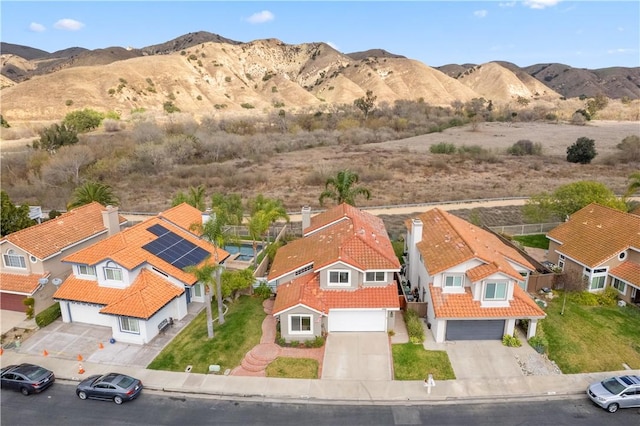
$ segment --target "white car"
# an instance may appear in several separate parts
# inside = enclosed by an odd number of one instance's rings
[[[612,377],[602,381],[591,384],[587,389],[587,393],[590,399],[597,405],[611,413],[615,413],[620,408],[627,408],[640,407],[640,377],[636,375],[626,375],[622,376]]]

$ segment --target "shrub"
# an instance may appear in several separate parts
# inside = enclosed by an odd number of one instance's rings
[[[251,109],[255,108],[252,104],[248,103],[243,103],[242,102],[241,107],[247,109]]]
[[[613,306],[617,303],[618,297],[618,292],[614,287],[608,286],[601,292],[596,294],[597,300],[599,305],[604,306]]]
[[[430,152],[434,154],[453,154],[456,152],[456,148],[454,144],[442,142],[437,144],[433,145],[430,146]]]
[[[271,297],[272,291],[271,293],[271,288],[263,282],[258,287],[254,289],[254,294],[259,297],[266,300],[270,297]]]
[[[531,338],[530,337],[529,342],[530,346],[537,352],[541,354],[545,353],[548,347],[548,341],[543,337],[539,336],[535,336]]]
[[[325,339],[321,336],[316,336],[313,340],[309,340],[305,341],[304,346],[308,348],[319,348],[323,346],[325,342]]]
[[[578,292],[570,292],[567,297],[573,302],[585,306],[598,306],[599,304],[598,295],[594,293],[591,293],[587,291],[582,291]]]
[[[68,106],[74,105],[73,104],[73,100],[69,99],[65,101],[65,105]]]
[[[424,329],[422,325],[422,321],[416,312],[411,310],[406,310],[404,313],[404,317],[409,337],[410,342],[415,344],[419,344],[425,341]]]
[[[231,82],[231,77],[227,76],[226,78],[225,76],[225,82]]]
[[[0,115],[0,127],[5,128],[9,128],[11,127],[7,121],[6,121],[2,115]]]
[[[67,114],[63,120],[62,124],[80,133],[87,132],[100,126],[101,123],[104,117],[103,114],[93,110],[84,108],[86,109],[71,112]]]
[[[636,135],[631,135],[624,138],[616,147],[621,151],[620,155],[619,160],[623,162],[631,162],[640,161],[640,136]]]
[[[48,151],[50,154],[55,153],[56,150],[64,146],[76,144],[79,140],[77,133],[74,129],[64,125],[53,124],[53,125],[41,131],[39,135],[39,139],[34,141],[32,144],[32,149],[40,149]]]
[[[542,146],[539,142],[535,144],[529,140],[520,140],[507,149],[508,154],[517,156],[532,155],[541,155],[542,151]]]
[[[181,110],[171,101],[166,101],[165,103],[164,101],[163,107],[166,112],[170,114],[175,112],[179,112]]]
[[[61,311],[59,303],[55,303],[35,316],[36,323],[40,328],[44,327],[52,323],[61,316]]]
[[[597,154],[595,147],[595,141],[586,137],[582,137],[577,139],[575,143],[567,148],[567,161],[572,163],[589,164],[593,158],[595,158]]]
[[[514,335],[504,335],[502,341],[503,345],[509,347],[520,347],[522,344],[518,337]]]

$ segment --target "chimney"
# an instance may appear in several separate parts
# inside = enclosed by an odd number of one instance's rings
[[[201,215],[202,221],[202,225],[203,225],[211,219],[212,211],[212,209],[211,208],[207,208]]]
[[[105,227],[108,231],[108,236],[116,235],[120,230],[119,217],[118,212],[118,208],[108,204],[102,212],[103,223]]]
[[[309,206],[303,206],[302,209],[301,213],[302,217],[302,230],[304,234],[304,230],[310,227],[311,214],[311,210]]]
[[[411,235],[412,241],[410,242],[414,245],[421,241],[422,239],[423,228],[423,224],[421,220],[419,219],[412,219],[412,224]]]

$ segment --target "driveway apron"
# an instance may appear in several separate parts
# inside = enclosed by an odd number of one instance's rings
[[[392,380],[392,375],[390,346],[388,334],[384,332],[339,332],[330,333],[326,342],[323,370],[321,378],[328,380]]]
[[[446,349],[451,363],[457,379],[495,379],[513,377],[522,377],[523,373],[514,354],[514,348],[510,348],[503,345],[501,341],[465,341],[447,342]]]

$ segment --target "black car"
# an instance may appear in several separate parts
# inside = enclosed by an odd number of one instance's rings
[[[12,365],[2,368],[0,375],[1,387],[4,388],[19,391],[25,396],[34,393],[38,393],[44,390],[53,384],[55,380],[55,376],[53,372],[43,367],[32,364],[24,363],[19,365]]]
[[[77,396],[83,400],[90,398],[94,399],[111,400],[118,404],[122,404],[122,402],[132,400],[139,396],[143,388],[142,382],[135,378],[119,373],[110,373],[105,375],[93,375],[84,380],[77,385],[76,392]]]

